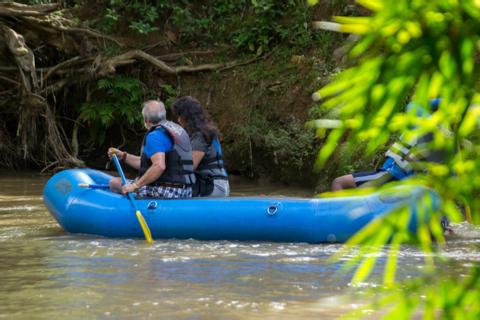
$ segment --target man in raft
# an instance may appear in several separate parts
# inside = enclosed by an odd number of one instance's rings
[[[427,161],[440,163],[445,161],[446,156],[444,150],[429,150],[428,145],[433,139],[433,134],[429,133],[423,136],[410,138],[407,142],[403,134],[385,153],[385,160],[381,167],[376,171],[362,172],[356,172],[336,178],[332,183],[331,187],[332,191],[354,188],[362,186],[379,186],[388,182],[402,180],[411,176],[415,173],[413,163],[417,161]],[[407,107],[407,112],[414,112],[416,116],[425,118],[430,117],[433,112],[437,111],[440,103],[440,99],[432,99],[429,104],[430,109],[428,110],[414,103],[410,103]]]
[[[332,191],[368,186],[378,187],[386,183],[405,179],[415,174],[414,166],[414,162],[419,161],[424,161],[441,163],[445,162],[446,155],[444,150],[431,150],[427,145],[433,141],[433,133],[428,133],[419,137],[414,137],[408,140],[403,135],[389,148],[385,154],[385,159],[383,164],[377,171],[363,172],[358,172],[338,177],[333,181],[331,187]],[[426,118],[438,110],[441,99],[430,99],[429,111],[419,105],[412,103],[407,104],[407,112],[414,112],[417,117]],[[450,226],[449,219],[445,216],[441,220],[441,226],[446,234],[452,234],[453,230]],[[446,136],[452,134],[446,130],[443,130]]]
[[[192,196],[192,186],[195,182],[195,176],[193,172],[192,149],[188,135],[182,127],[166,119],[166,112],[164,104],[160,101],[151,100],[144,103],[142,113],[147,131],[143,141],[139,156],[128,153],[115,148],[109,148],[107,155],[111,158],[114,154],[125,163],[139,171],[139,175],[134,181],[130,181],[122,187],[120,178],[112,178],[109,183],[111,191],[125,194],[133,191],[139,198],[188,198]]]

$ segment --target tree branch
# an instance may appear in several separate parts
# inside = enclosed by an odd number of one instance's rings
[[[67,27],[63,26],[51,26],[61,31],[73,33],[84,33],[92,36],[98,38],[102,38],[113,42],[117,44],[117,45],[121,47],[125,47],[125,44],[124,44],[117,39],[111,36],[107,35],[104,34],[92,29],[86,28]]]
[[[173,67],[167,64],[163,61],[141,50],[132,50],[104,61],[100,64],[98,72],[99,76],[105,76],[116,72],[116,67],[133,63],[139,60],[143,60],[149,63],[168,74],[176,75],[183,73],[188,73],[205,71],[226,70],[238,66],[249,64],[260,59],[263,59],[269,56],[273,51],[263,56],[253,58],[247,61],[242,62],[232,61],[234,62],[211,64],[203,64],[195,66],[185,66]]]
[[[18,68],[16,67],[8,67],[0,66],[0,71],[18,71]]]
[[[21,83],[17,81],[7,77],[0,75],[0,79],[13,84],[17,85],[21,85]]]
[[[43,78],[43,81],[47,80],[52,74],[61,68],[62,68],[73,65],[74,64],[78,62],[82,58],[79,56],[77,56],[71,59],[67,60],[66,60],[60,63],[49,69]]]
[[[58,9],[60,4],[52,3],[54,4],[32,5],[26,5],[14,2],[0,2],[0,16],[12,17],[27,16],[43,16]]]

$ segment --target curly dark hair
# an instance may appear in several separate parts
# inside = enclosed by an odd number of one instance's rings
[[[215,125],[211,120],[207,112],[202,107],[199,101],[189,95],[176,99],[172,105],[172,111],[174,118],[181,117],[185,123],[187,132],[191,135],[197,132],[201,132],[207,143],[211,143],[214,137],[219,137],[220,133]]]

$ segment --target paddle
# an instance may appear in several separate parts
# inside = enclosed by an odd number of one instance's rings
[[[154,243],[153,242],[153,241],[150,230],[145,220],[137,206],[136,203],[133,193],[129,192],[128,196],[136,212],[136,215],[141,227],[144,234],[146,241],[150,244]],[[114,153],[112,157],[112,158],[119,173],[121,178],[122,186],[126,184],[126,179],[118,159],[116,155]]]
[[[107,184],[94,184],[80,183],[79,182],[78,187],[82,188],[99,189],[109,189],[109,185]]]

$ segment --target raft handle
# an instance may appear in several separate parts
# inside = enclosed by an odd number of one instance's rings
[[[276,214],[278,210],[278,206],[276,205],[270,205],[267,209],[267,214],[271,216],[272,216]]]
[[[147,206],[147,209],[156,209],[157,207],[157,202],[155,201],[150,201]]]

